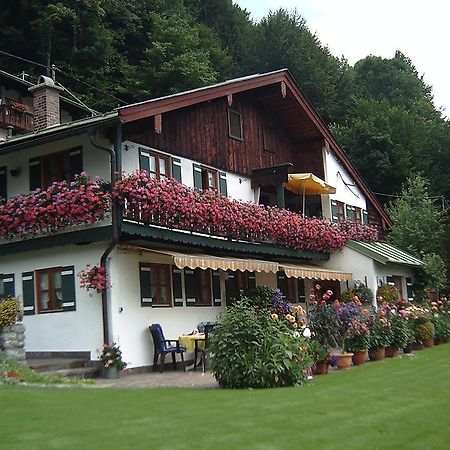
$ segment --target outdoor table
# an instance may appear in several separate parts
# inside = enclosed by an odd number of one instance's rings
[[[193,370],[196,370],[197,366],[200,364],[201,360],[197,362],[199,352],[204,349],[205,341],[205,333],[198,333],[196,334],[179,336],[179,342],[180,346],[186,347],[186,352],[194,353],[194,359]]]

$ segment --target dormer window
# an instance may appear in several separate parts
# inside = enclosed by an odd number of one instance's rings
[[[235,139],[243,141],[243,132],[242,119],[241,115],[238,111],[230,109],[228,111],[228,118],[229,136]]]

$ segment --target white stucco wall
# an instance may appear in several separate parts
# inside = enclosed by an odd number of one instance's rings
[[[62,140],[17,151],[0,157],[0,166],[7,166],[7,170],[8,174],[7,183],[8,198],[23,194],[29,193],[29,159],[47,154],[64,151],[77,146],[82,146],[83,167],[85,172],[92,177],[98,176],[102,179],[106,180],[110,180],[110,170],[109,155],[104,151],[92,147],[86,134],[81,136],[76,136]],[[16,177],[11,177],[10,170],[19,167],[21,171],[20,175]],[[105,139],[97,138],[98,142],[105,145],[111,145]]]
[[[150,150],[166,155],[175,157],[181,159],[182,182],[187,186],[194,187],[193,168],[194,163],[202,165],[200,162],[163,152],[158,149],[149,147],[129,141],[122,142],[122,170],[127,174],[139,169],[139,148]],[[230,172],[226,172],[228,197],[243,201],[254,201],[254,191],[251,187],[251,182],[250,178]],[[213,166],[205,166],[218,170],[218,168]]]
[[[24,316],[23,322],[25,326],[25,351],[91,351],[91,359],[97,359],[96,350],[100,348],[103,342],[101,295],[96,293],[91,298],[86,290],[81,288],[77,274],[89,264],[93,265],[99,263],[101,255],[106,248],[106,244],[94,244],[81,246],[70,246],[0,257],[0,273],[15,273],[15,294],[22,300],[22,273],[42,269],[61,266],[74,266],[75,276],[76,302],[76,311],[70,311],[30,315]]]

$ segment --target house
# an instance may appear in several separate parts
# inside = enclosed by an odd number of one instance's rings
[[[170,339],[192,330],[200,322],[213,321],[242,289],[263,285],[278,286],[292,302],[303,302],[317,279],[326,288],[332,288],[337,295],[353,281],[352,257],[334,261],[332,252],[342,247],[346,239],[373,232],[363,224],[374,225],[382,234],[390,227],[390,220],[289,72],[283,70],[245,77],[210,86],[122,107],[110,113],[59,123],[61,101],[46,109],[39,99],[58,98],[64,91],[50,79],[42,76],[37,85],[27,88],[33,95],[35,131],[10,135],[0,145],[0,194],[10,201],[0,211],[0,295],[16,294],[23,301],[27,353],[35,355],[84,353],[94,360],[102,342],[119,342],[130,368],[150,366],[153,358],[148,325],[160,322]],[[90,283],[86,274],[95,275],[94,289],[88,292],[81,285]],[[106,181],[110,186],[83,177],[76,178],[81,172]]]

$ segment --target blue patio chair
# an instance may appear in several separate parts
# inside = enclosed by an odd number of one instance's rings
[[[179,340],[169,340],[165,339],[162,329],[161,324],[152,324],[149,328],[151,335],[153,339],[154,346],[154,350],[153,371],[156,371],[156,367],[158,362],[158,358],[160,355],[160,372],[162,373],[164,368],[165,358],[166,354],[171,354],[174,370],[176,370],[176,353],[180,354],[183,368],[184,372],[185,370],[184,353],[187,349],[184,347],[179,345]]]

